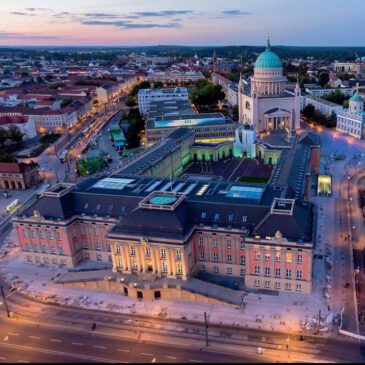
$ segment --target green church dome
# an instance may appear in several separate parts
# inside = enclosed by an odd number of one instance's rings
[[[350,99],[350,101],[359,102],[363,102],[364,100],[361,96],[358,90]]]
[[[280,59],[275,53],[271,51],[269,38],[267,44],[266,50],[262,53],[260,54],[255,63],[255,69],[282,69],[282,64]]]

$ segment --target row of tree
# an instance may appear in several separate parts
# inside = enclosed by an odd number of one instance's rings
[[[304,107],[302,112],[303,116],[307,118],[311,121],[317,124],[323,125],[324,126],[330,128],[336,127],[337,119],[336,113],[332,113],[330,117],[326,117],[321,111],[316,110],[314,106],[311,104],[309,104]]]
[[[213,106],[217,105],[218,101],[224,99],[225,95],[220,85],[215,85],[206,79],[202,79],[197,81],[196,86],[191,90],[191,94],[193,103],[199,107],[206,106]]]
[[[333,102],[337,104],[341,105],[345,107],[348,107],[349,101],[349,96],[344,95],[340,90],[335,90],[330,93],[326,95],[322,96],[322,98],[328,101]]]
[[[128,118],[128,130],[126,134],[126,139],[128,147],[128,148],[132,148],[139,147],[140,143],[140,134],[144,129],[144,122],[139,112],[138,108],[131,108],[128,113],[127,120]]]

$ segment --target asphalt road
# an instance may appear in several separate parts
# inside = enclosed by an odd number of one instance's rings
[[[7,320],[7,326],[20,326],[27,321],[31,327],[30,333],[19,344],[28,345],[30,340],[38,340],[29,336],[41,337],[41,343],[51,338],[62,341],[63,349],[71,350],[65,346],[83,346],[89,348],[95,345],[108,347],[107,359],[115,359],[110,357],[111,350],[116,351],[124,348],[105,344],[115,340],[118,344],[127,342],[131,357],[124,361],[139,361],[142,352],[152,354],[159,361],[176,360],[176,362],[192,360],[197,360],[207,362],[230,361],[235,362],[250,361],[286,361],[287,352],[286,347],[288,334],[240,328],[210,324],[208,329],[209,339],[209,347],[205,347],[205,333],[203,324],[184,320],[174,320],[157,317],[144,317],[127,314],[112,313],[65,306],[45,304],[32,300],[22,294],[16,293],[8,299],[10,309],[15,315],[15,319]],[[290,336],[289,356],[300,358],[341,362],[352,362],[363,363],[365,359],[360,344],[344,337],[338,338],[310,337],[305,335],[305,341],[298,341],[297,336]],[[8,329],[0,323],[0,343],[9,343],[10,332],[19,334],[24,330]],[[104,348],[94,347],[100,351],[96,353],[89,351],[85,354],[96,356]],[[265,355],[257,355],[258,346],[265,349]],[[97,325],[96,331],[91,331],[91,325],[94,321]],[[56,337],[51,331],[59,331],[61,337]],[[0,311],[0,319],[5,317],[5,311]],[[222,356],[210,355],[214,351]],[[98,343],[92,342],[97,335]],[[201,354],[205,354],[206,358],[200,359]],[[72,342],[84,343],[82,345],[76,345]],[[47,333],[47,337],[42,337],[42,333]],[[61,356],[57,352],[51,356]],[[138,353],[136,349],[144,348]],[[51,347],[56,351],[58,347]],[[51,341],[56,344],[61,342]],[[138,344],[137,348],[132,346]],[[67,342],[71,338],[71,343]]]
[[[0,321],[0,362],[91,362],[124,363],[135,362],[140,363],[153,362],[176,363],[223,363],[232,362],[236,363],[249,362],[263,362],[262,359],[248,355],[230,355],[198,350],[173,347],[168,345],[147,344],[140,341],[134,341],[108,338],[98,335],[97,329],[91,334],[72,333],[66,330],[40,328],[30,325]]]

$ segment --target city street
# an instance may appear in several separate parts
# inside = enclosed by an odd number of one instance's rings
[[[233,362],[237,363],[244,362],[259,362],[264,360],[254,355],[254,350],[248,351],[243,355],[234,355],[222,354],[212,351],[198,350],[181,348],[165,345],[146,344],[142,341],[135,341],[106,337],[98,334],[98,329],[91,333],[70,332],[66,329],[49,329],[42,326],[38,328],[31,325],[1,321],[0,338],[0,362],[97,362],[120,363],[136,362],[140,363],[153,362],[178,363],[194,363],[209,362],[220,363]]]
[[[323,255],[323,264],[327,269],[322,280],[323,286],[327,288],[329,306],[337,312],[342,312],[342,329],[355,333],[359,333],[359,325],[355,295],[354,267],[353,262],[353,249],[360,240],[359,229],[363,231],[363,224],[352,222],[355,217],[363,216],[359,213],[357,185],[355,177],[365,165],[364,153],[364,142],[342,134],[334,130],[323,129],[322,127],[309,127],[303,124],[304,128],[319,134],[322,139],[322,152],[321,156],[322,162],[329,164],[332,171],[332,197],[316,197],[312,200],[318,203],[318,239],[316,252]],[[335,153],[344,154],[347,159],[329,162],[330,156]],[[354,168],[354,156],[359,156]]]
[[[298,341],[298,337],[285,334],[224,326],[210,325],[208,330],[210,346],[206,347],[204,325],[200,323],[154,318],[141,317],[61,306],[47,305],[29,299],[21,294],[13,294],[8,304],[15,314],[13,319],[6,319],[5,311],[0,311],[0,348],[6,348],[0,357],[0,361],[36,361],[40,354],[55,357],[62,355],[76,361],[83,360],[109,362],[113,361],[140,362],[150,362],[154,358],[159,362],[224,362],[293,361],[299,359],[307,361],[314,360],[342,362],[364,362],[361,345],[356,341],[305,336],[303,341]],[[19,348],[23,355],[29,354],[37,358],[19,358]],[[96,323],[96,329],[92,332],[91,323]],[[263,353],[258,355],[258,348],[263,348]]]

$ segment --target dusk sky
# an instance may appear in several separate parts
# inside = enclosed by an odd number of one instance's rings
[[[64,0],[60,1],[40,0],[2,0],[0,6],[0,45],[148,45],[165,44],[188,45],[263,45],[268,33],[274,45],[355,46],[364,46],[365,22],[365,0],[102,0]]]

